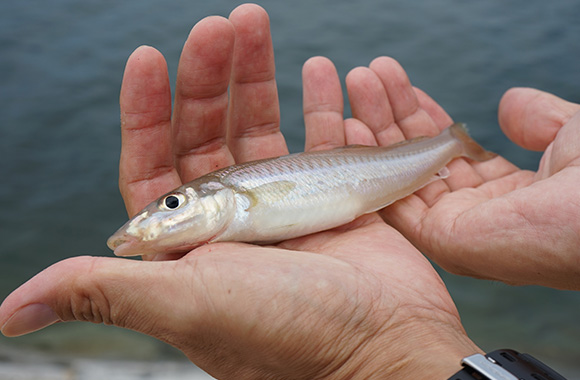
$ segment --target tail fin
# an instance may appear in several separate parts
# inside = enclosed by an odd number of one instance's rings
[[[486,161],[493,158],[497,156],[497,154],[486,150],[482,147],[469,136],[466,126],[462,123],[455,123],[447,128],[451,136],[461,142],[463,149],[462,155],[476,161]]]

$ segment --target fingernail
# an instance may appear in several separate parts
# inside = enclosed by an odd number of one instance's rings
[[[22,335],[36,331],[55,323],[60,320],[54,311],[46,305],[42,304],[31,304],[19,310],[11,316],[1,329],[2,334],[8,337],[12,337]]]

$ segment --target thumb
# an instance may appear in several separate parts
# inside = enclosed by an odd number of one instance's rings
[[[576,166],[579,166],[580,154],[580,112],[575,113],[570,120],[570,121],[563,126],[556,137],[553,146],[551,146],[551,153],[545,166],[548,173],[545,173],[546,176],[553,174],[563,169],[568,166],[573,162],[576,162]]]
[[[7,297],[0,307],[0,324],[2,333],[6,336],[18,336],[32,332],[62,321],[86,321],[96,323],[103,323],[131,329],[155,336],[155,331],[169,331],[173,318],[162,313],[166,312],[170,306],[174,309],[179,302],[172,304],[171,296],[177,296],[178,291],[173,291],[177,285],[174,271],[161,270],[161,266],[173,265],[173,262],[145,262],[125,259],[90,257],[77,257],[59,262],[38,274]],[[174,273],[174,278],[169,277],[167,273]]]
[[[569,102],[549,93],[530,88],[512,88],[505,93],[500,102],[498,114],[499,123],[503,131],[512,141],[526,149],[542,151],[551,143],[562,126],[568,122],[574,113],[580,111],[580,105]]]

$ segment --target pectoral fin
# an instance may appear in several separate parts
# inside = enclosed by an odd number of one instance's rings
[[[253,188],[243,190],[243,193],[246,194],[250,201],[249,209],[258,205],[261,203],[274,203],[284,199],[295,189],[296,183],[292,181],[276,181],[274,182],[269,182]]]

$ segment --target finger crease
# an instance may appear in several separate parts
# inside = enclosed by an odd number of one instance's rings
[[[332,115],[337,114],[342,118],[343,113],[343,109],[340,107],[333,104],[318,104],[315,106],[309,107],[305,107],[303,113],[304,111],[304,115],[319,114],[323,114],[327,113],[334,114]]]
[[[208,140],[200,144],[192,146],[186,149],[179,149],[173,152],[178,158],[182,158],[186,156],[197,155],[205,155],[217,152],[227,147],[225,138],[223,136],[219,136]]]
[[[384,124],[384,127],[380,127],[373,131],[377,139],[377,141],[382,141],[383,137],[387,138],[391,140],[394,135],[390,132],[391,130],[395,129],[398,133],[395,134],[397,135],[401,135],[402,139],[404,137],[399,127],[396,122],[393,121],[388,124]],[[400,141],[389,141],[390,144],[399,142]]]
[[[270,122],[258,124],[246,127],[237,131],[237,133],[232,133],[232,136],[228,136],[231,138],[246,138],[261,137],[274,134],[279,133],[279,122]]]
[[[159,121],[151,123],[128,123],[125,119],[122,123],[122,130],[127,133],[141,133],[141,132],[153,129],[163,129],[171,123],[170,119],[164,119]],[[140,116],[146,117],[145,113]]]
[[[138,176],[134,176],[131,178],[124,181],[129,186],[137,184],[143,182],[147,182],[153,179],[162,177],[168,174],[171,174],[174,169],[173,165],[161,165],[152,167],[146,171],[144,171]]]
[[[344,145],[332,140],[328,140],[310,146],[307,151],[317,151],[330,150],[338,147]]]
[[[235,79],[234,83],[237,85],[242,85],[242,86],[246,85],[263,84],[267,84],[275,81],[275,77],[272,74],[270,70],[268,70],[261,72],[257,72],[250,75],[245,75]]]

